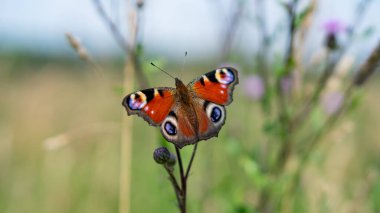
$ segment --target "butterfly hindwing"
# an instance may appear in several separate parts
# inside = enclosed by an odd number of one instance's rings
[[[212,137],[217,136],[226,118],[226,114],[224,106],[213,103],[194,97],[192,106],[189,107],[178,102],[169,113],[169,114],[164,120],[161,125],[161,132],[165,139],[181,148],[186,145],[193,144],[200,140],[206,140]]]
[[[186,145],[192,144],[198,141],[196,125],[195,126],[196,118],[193,113],[189,112],[193,108],[189,108],[179,103],[178,103],[164,120],[161,125],[161,132],[165,139],[170,142],[176,144],[176,146],[181,148]]]
[[[202,100],[198,104],[194,104],[194,106],[197,116],[199,125],[198,132],[198,136],[200,140],[206,140],[212,137],[217,136],[226,119],[226,111],[224,106],[213,103],[208,101]]]
[[[205,100],[211,102],[221,105],[229,105],[232,101],[232,95],[234,87],[238,82],[238,74],[237,70],[231,67],[222,67],[207,73],[196,79],[191,82],[188,87],[194,94],[200,98]]]
[[[159,88],[152,88],[139,91],[130,94],[126,96],[123,100],[122,104],[126,108],[128,115],[136,114],[141,117],[145,120],[151,125],[155,126],[160,125],[167,116],[174,105],[174,88],[161,87]]]

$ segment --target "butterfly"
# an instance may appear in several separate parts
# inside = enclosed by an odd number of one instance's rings
[[[128,115],[132,115],[136,114],[153,126],[160,126],[160,131],[165,139],[180,148],[186,145],[194,144],[201,140],[206,140],[212,137],[217,137],[220,130],[224,124],[226,119],[226,113],[225,106],[229,105],[233,100],[232,98],[234,87],[239,82],[238,77],[238,71],[231,67],[222,67],[209,72],[195,79],[186,85],[179,79],[175,77],[175,82],[176,88],[164,87],[151,88],[138,91],[125,96],[122,103],[126,110]]]

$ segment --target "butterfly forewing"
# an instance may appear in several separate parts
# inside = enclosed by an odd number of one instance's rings
[[[174,98],[175,88],[160,87],[162,88],[152,88],[139,91],[130,94],[125,97],[122,104],[126,109],[129,115],[136,114],[141,117],[145,120],[151,125],[156,126],[161,124],[164,119],[165,119],[172,108],[174,104],[175,99]]]
[[[212,71],[205,74],[191,82],[188,86],[189,89],[193,91],[194,94],[200,98],[205,100],[211,102],[221,105],[229,105],[232,101],[232,95],[234,87],[238,82],[238,74],[237,70],[231,67],[223,67]]]

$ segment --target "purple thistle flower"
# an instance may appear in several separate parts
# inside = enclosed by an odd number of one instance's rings
[[[321,103],[322,105],[322,107],[326,114],[331,115],[332,115],[338,112],[340,109],[342,105],[344,100],[344,96],[342,92],[338,91],[333,91],[335,92],[330,92],[323,95]]]
[[[251,75],[247,77],[243,83],[243,87],[246,95],[250,98],[256,101],[261,99],[263,96],[265,92],[265,86],[263,81],[261,77],[257,75]]]
[[[328,34],[332,34],[336,35],[337,34],[345,31],[346,29],[346,28],[345,24],[341,21],[332,19],[333,20],[326,21],[323,25],[323,27],[326,33]]]
[[[336,20],[330,20],[326,22],[325,22],[323,27],[326,33],[325,44],[330,50],[334,50],[338,48],[339,46],[337,39],[338,34],[343,32],[347,29],[346,28],[342,21]]]

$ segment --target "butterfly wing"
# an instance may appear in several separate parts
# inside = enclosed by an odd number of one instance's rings
[[[224,124],[226,119],[226,113],[225,106],[230,104],[233,99],[232,95],[233,95],[234,86],[238,83],[238,73],[236,69],[229,67],[224,67],[212,71],[205,74],[191,82],[188,86],[194,97],[194,109],[195,109],[199,125],[197,134],[200,140],[206,140],[212,137],[217,137],[220,130]]]
[[[220,105],[228,105],[233,101],[232,96],[235,84],[238,84],[238,74],[237,70],[231,67],[224,67],[211,71],[194,80],[187,86],[192,93],[196,96],[204,100]]]
[[[206,140],[212,137],[217,137],[220,130],[224,124],[226,119],[226,111],[224,106],[207,101],[203,100],[198,101],[201,104],[195,104],[194,106],[197,116],[199,125],[198,130],[198,136],[199,140]]]
[[[139,91],[130,94],[125,97],[123,101],[123,105],[126,109],[129,115],[136,114],[144,119],[151,125],[157,126],[160,125],[161,132],[165,139],[173,143],[180,148],[186,145],[193,144],[201,140],[205,140],[217,136],[226,119],[226,111],[224,106],[232,103],[232,95],[234,87],[238,82],[238,73],[234,68],[224,67],[207,73],[196,79],[187,85],[188,92],[191,97],[190,103],[181,100],[183,95],[179,95],[174,88],[153,88]]]
[[[150,125],[157,126],[161,124],[163,120],[167,117],[170,111],[174,105],[174,97],[175,89],[173,88],[161,87],[159,88],[152,88],[139,91],[130,94],[126,96],[123,100],[122,104],[126,109],[128,115],[136,114],[146,120]]]
[[[172,110],[164,120],[161,125],[161,132],[167,141],[174,143],[177,147],[181,148],[186,145],[193,144],[201,140],[206,140],[217,135],[221,127],[225,121],[225,110],[224,106],[218,105],[195,97],[191,106],[187,106],[180,102],[176,103]]]
[[[177,147],[181,148],[186,145],[192,144],[198,141],[196,123],[197,122],[195,114],[191,107],[187,106],[180,102],[176,102],[176,103],[172,110],[164,120],[161,125],[161,132],[165,139],[170,142],[175,144]]]

